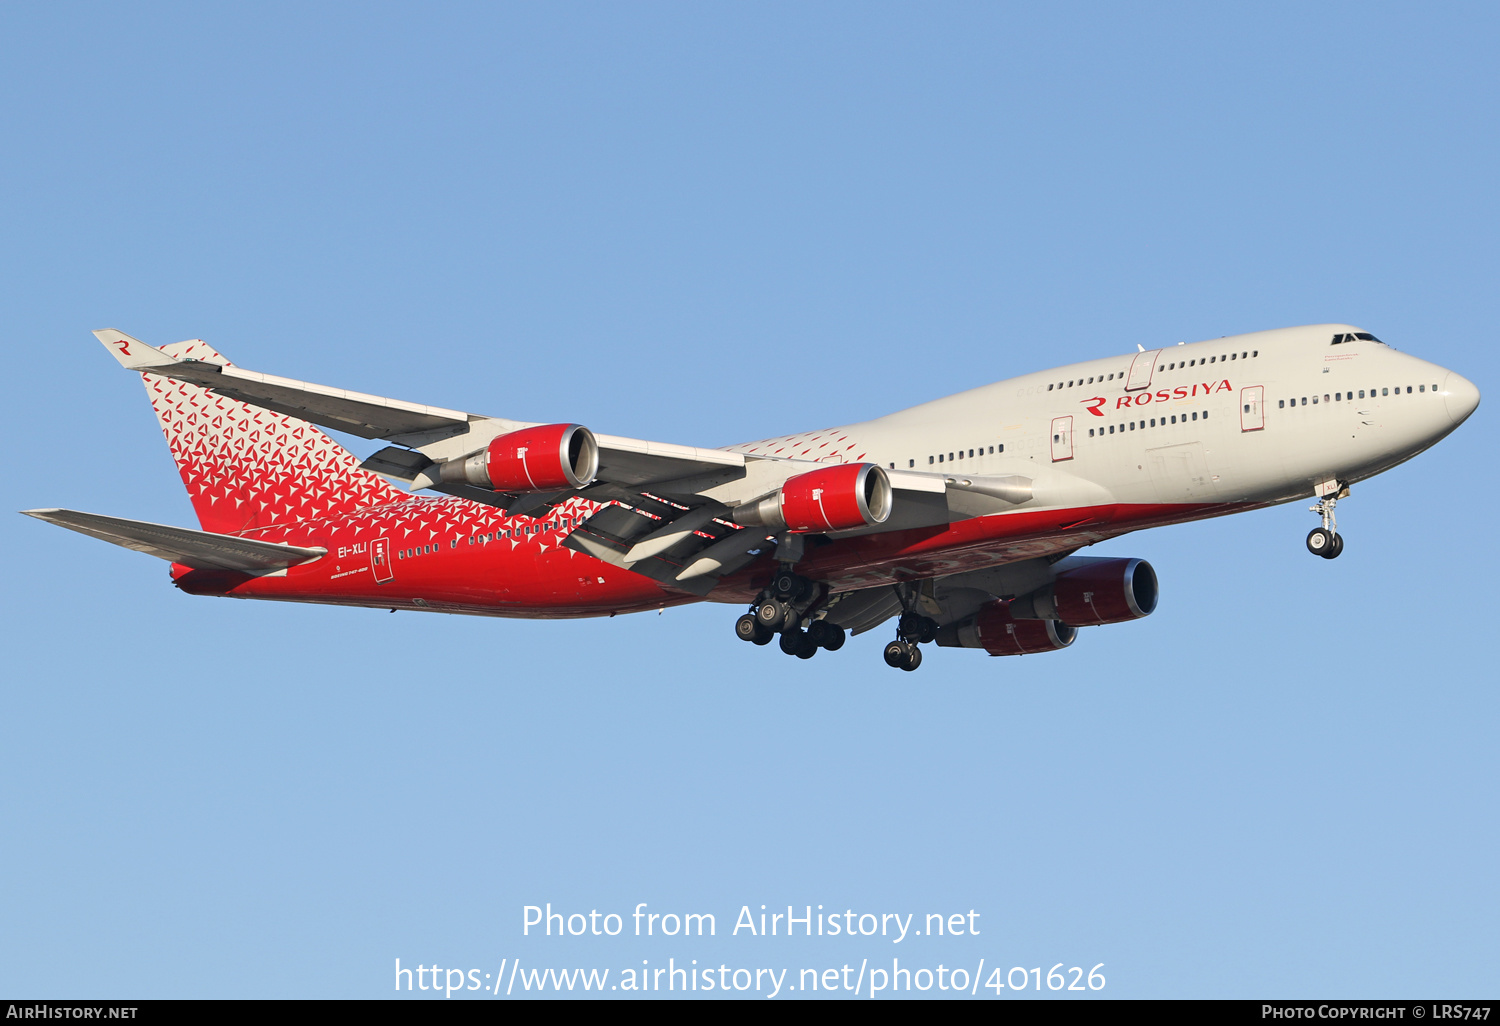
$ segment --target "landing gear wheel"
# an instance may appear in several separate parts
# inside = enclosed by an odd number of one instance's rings
[[[802,589],[803,580],[798,575],[790,571],[782,570],[774,576],[771,586],[776,595],[784,599],[796,598]]]
[[[817,645],[831,652],[836,651],[843,646],[845,639],[845,632],[842,628],[825,620],[815,620],[808,624],[807,632],[810,639]]]
[[[883,650],[883,657],[888,666],[895,668],[905,668],[908,660],[908,654],[915,648],[903,639],[897,639],[888,643]]]
[[[1337,536],[1334,532],[1320,527],[1312,530],[1307,536],[1306,545],[1309,552],[1324,558],[1332,558],[1336,554]]]
[[[1310,552],[1326,559],[1336,558],[1343,552],[1343,540],[1337,531],[1335,508],[1339,499],[1349,497],[1349,487],[1345,482],[1339,481],[1337,490],[1322,495],[1310,511],[1319,514],[1322,520],[1322,526],[1310,532],[1306,543]]]
[[[810,659],[817,653],[818,646],[807,633],[793,630],[782,634],[780,640],[780,648],[785,654],[804,659]]]
[[[785,626],[790,609],[784,604],[775,600],[768,600],[759,604],[754,611],[754,616],[758,624],[768,632],[777,632]]]
[[[898,636],[914,644],[931,642],[935,639],[938,628],[938,624],[930,618],[913,612],[907,612],[902,614],[898,623]]]
[[[887,644],[882,655],[889,666],[907,671],[913,671],[919,667],[922,661],[922,655],[918,646],[902,639],[897,639]]]
[[[760,625],[755,614],[747,613],[736,620],[735,627],[736,636],[742,640],[759,645],[763,645],[769,642],[773,636],[773,632]]]

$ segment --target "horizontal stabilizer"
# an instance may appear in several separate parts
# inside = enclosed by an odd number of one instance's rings
[[[178,527],[62,509],[22,510],[27,515],[99,539],[196,569],[220,569],[264,573],[311,561],[325,555],[328,550],[318,547],[306,548]]]

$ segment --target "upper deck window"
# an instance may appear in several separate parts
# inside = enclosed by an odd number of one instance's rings
[[[1334,335],[1331,344],[1336,345],[1354,341],[1370,341],[1384,344],[1372,334],[1365,332],[1356,332],[1352,333],[1342,333]]]

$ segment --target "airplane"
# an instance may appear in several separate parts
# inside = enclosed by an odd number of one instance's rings
[[[1134,531],[1306,500],[1320,520],[1305,539],[1310,553],[1332,560],[1344,549],[1334,510],[1355,484],[1415,457],[1454,430],[1478,408],[1480,391],[1460,374],[1398,351],[1355,325],[1321,324],[1245,334],[1094,359],[990,384],[867,421],[715,449],[597,434],[576,423],[537,424],[406,402],[240,369],[200,339],[155,348],[112,328],[93,332],[124,368],[140,374],[200,521],[201,531],[62,509],[25,510],[27,515],[169,561],[171,581],[186,594],[510,617],[573,618],[637,612],[704,600],[746,606],[734,625],[738,638],[806,660],[893,619],[896,633],[882,651],[888,666],[915,671],[926,643],[1004,655],[1038,654],[1070,647],[1080,628],[1141,619],[1158,605],[1159,580],[1144,559],[1078,555],[1087,547]],[[319,427],[388,443],[362,462]]]

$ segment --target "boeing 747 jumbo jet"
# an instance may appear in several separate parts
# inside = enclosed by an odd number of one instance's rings
[[[189,594],[516,617],[587,617],[639,611],[704,600],[749,606],[734,626],[739,638],[805,659],[896,618],[883,658],[892,668],[917,669],[922,642],[1012,656],[1066,648],[1080,628],[1144,618],[1158,603],[1157,575],[1143,559],[1079,556],[1087,546],[1133,531],[1310,499],[1319,521],[1305,541],[1312,555],[1333,559],[1344,549],[1334,510],[1354,484],[1410,459],[1456,429],[1480,403],[1476,386],[1458,374],[1393,349],[1355,326],[1326,324],[1262,332],[1102,358],[995,383],[861,423],[708,450],[593,433],[579,424],[534,424],[382,398],[239,369],[201,340],[153,348],[114,329],[94,333],[124,368],[140,373],[203,529],[195,530],[60,509],[29,510],[30,516],[170,561],[172,582]],[[363,463],[314,425],[389,443]]]

